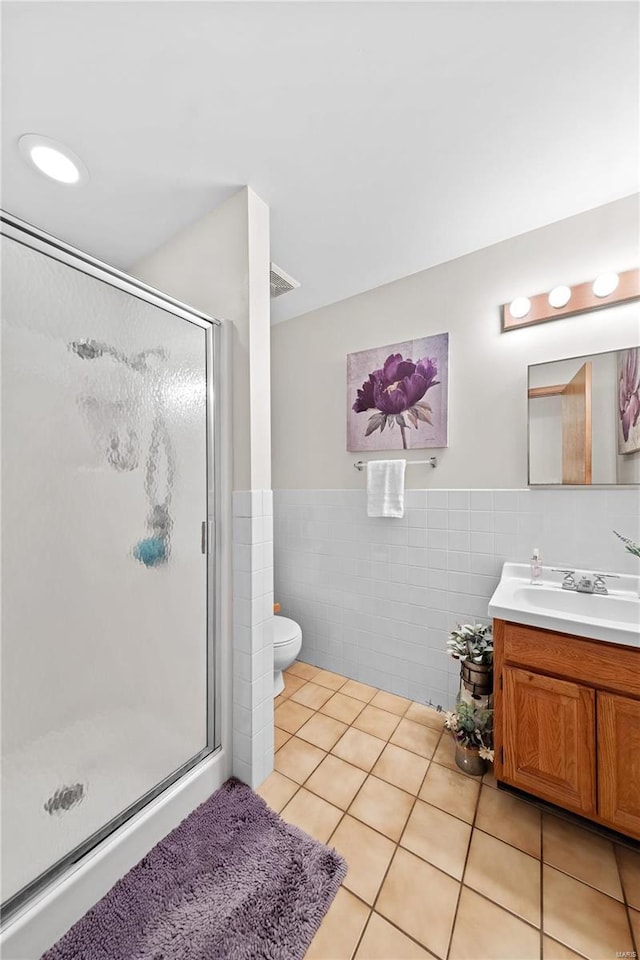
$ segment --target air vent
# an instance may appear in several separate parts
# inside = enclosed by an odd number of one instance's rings
[[[299,287],[300,283],[295,280],[279,267],[273,263],[270,264],[270,294],[272,299],[276,298],[293,290]]]

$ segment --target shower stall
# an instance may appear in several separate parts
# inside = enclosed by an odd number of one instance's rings
[[[11,217],[2,214],[2,543],[2,901],[4,918],[24,911],[128,823],[215,755],[220,744],[217,533],[219,512],[216,399],[219,323]]]

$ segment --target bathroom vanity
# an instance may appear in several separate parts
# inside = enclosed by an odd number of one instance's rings
[[[505,564],[501,581],[488,608],[494,619],[494,723],[495,773],[497,780],[588,818],[631,837],[640,840],[640,603],[637,591],[637,577],[621,577],[622,588],[606,596],[568,596],[557,581],[548,578],[542,586],[529,586],[524,565]]]

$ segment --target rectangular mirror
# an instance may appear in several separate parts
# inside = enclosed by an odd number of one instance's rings
[[[528,366],[528,485],[627,485],[640,483],[640,346]]]

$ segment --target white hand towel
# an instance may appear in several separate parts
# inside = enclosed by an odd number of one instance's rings
[[[367,465],[367,492],[368,496],[367,511],[369,517],[387,517],[402,518],[404,514],[404,489],[406,460],[402,459],[384,460],[369,461]]]

